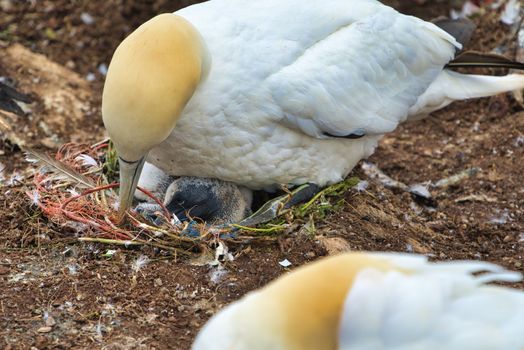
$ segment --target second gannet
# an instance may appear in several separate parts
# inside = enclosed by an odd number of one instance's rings
[[[478,261],[463,261],[431,263],[423,256],[394,253],[347,253],[318,261],[297,269],[232,303],[221,310],[202,328],[193,345],[192,350],[234,349],[239,350],[380,350],[479,350],[524,349],[524,291],[487,284],[491,282],[513,282],[521,280],[521,274],[508,271],[497,265]]]

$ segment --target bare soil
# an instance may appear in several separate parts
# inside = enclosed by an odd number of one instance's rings
[[[488,99],[456,103],[424,120],[404,125],[384,139],[370,160],[389,176],[406,184],[434,182],[471,168],[480,168],[481,172],[448,187],[432,189],[435,209],[416,204],[409,193],[389,188],[370,178],[357,166],[352,175],[370,183],[366,191],[351,190],[344,195],[342,206],[316,222],[314,231],[300,225],[272,241],[232,247],[236,260],[224,264],[223,269],[199,265],[197,261],[180,259],[150,248],[126,249],[108,245],[79,243],[73,230],[50,223],[32,206],[26,195],[30,173],[16,142],[6,133],[0,149],[0,160],[4,185],[0,194],[0,349],[188,349],[197,331],[217,309],[289,271],[278,264],[287,258],[295,267],[323,256],[345,250],[374,250],[424,253],[435,259],[483,259],[523,272],[524,236],[524,162],[524,109],[509,94]],[[143,21],[159,12],[176,10],[192,1],[140,1],[122,0],[88,1],[0,1],[0,44],[2,52],[17,42],[78,75],[82,82],[68,88],[82,90],[80,113],[73,126],[52,124],[48,136],[40,122],[44,113],[66,117],[75,111],[76,105],[64,111],[45,105],[47,93],[31,86],[32,71],[10,56],[0,55],[0,75],[14,79],[22,91],[31,94],[35,101],[27,118],[13,117],[11,126],[28,144],[51,148],[70,139],[93,142],[103,138],[99,108],[103,76],[99,71],[100,65],[108,63],[112,52],[122,38]],[[485,51],[503,47],[510,55],[512,38],[508,28],[498,22],[498,15],[489,11],[475,18],[479,27],[470,47]],[[448,1],[429,1],[422,5],[407,1],[389,1],[403,11],[428,19],[448,14]]]

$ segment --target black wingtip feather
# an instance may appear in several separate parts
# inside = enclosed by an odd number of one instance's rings
[[[469,68],[473,67],[482,68],[506,68],[511,69],[524,70],[524,63],[519,62],[511,60],[503,56],[489,53],[490,54],[475,52],[477,51],[466,51],[457,56],[456,58],[448,63],[446,67],[449,68]]]

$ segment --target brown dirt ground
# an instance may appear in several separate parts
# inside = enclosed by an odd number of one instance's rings
[[[232,247],[237,258],[224,266],[228,273],[215,283],[210,278],[216,267],[199,266],[188,260],[177,260],[161,252],[150,249],[124,249],[103,245],[78,243],[72,231],[49,222],[32,207],[24,195],[27,179],[5,187],[0,196],[0,349],[78,349],[89,348],[112,349],[187,349],[198,330],[216,310],[287,271],[277,263],[284,258],[290,259],[294,267],[337,250],[369,250],[412,251],[427,254],[436,259],[485,259],[521,272],[524,249],[524,188],[522,184],[524,147],[524,112],[512,97],[508,95],[477,101],[457,103],[425,120],[405,125],[386,137],[370,160],[388,175],[407,184],[436,181],[475,166],[482,169],[481,173],[448,187],[432,191],[437,203],[437,210],[416,207],[409,194],[386,188],[370,179],[357,167],[353,174],[371,183],[365,192],[348,191],[341,208],[315,223],[315,233],[299,227],[271,242]],[[107,63],[115,46],[130,30],[155,13],[174,10],[192,1],[73,1],[59,0],[31,2],[0,1],[0,37],[2,47],[18,42],[85,76],[90,72],[95,74],[95,81],[90,83],[92,116],[97,116],[102,80],[97,67],[102,63]],[[496,15],[486,14],[475,19],[481,25],[471,47],[489,51],[508,42],[508,29],[497,23]],[[8,141],[2,141],[0,162],[5,165],[4,176],[27,169],[19,148]],[[419,6],[410,1],[390,1],[401,9],[428,19],[448,12],[447,2],[438,1]],[[83,123],[92,130],[92,141],[102,137],[99,119],[90,118]],[[149,262],[140,269],[133,268],[141,255],[149,257]],[[88,26],[80,19],[82,13],[89,13],[96,22]],[[109,248],[117,251],[111,258],[104,255]],[[0,75],[10,75],[4,70],[0,56]]]

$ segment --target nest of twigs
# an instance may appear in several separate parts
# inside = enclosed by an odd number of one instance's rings
[[[165,210],[156,214],[161,217],[158,226],[132,210],[127,211],[126,225],[121,226],[116,224],[116,211],[118,204],[118,196],[116,190],[120,185],[116,182],[111,182],[111,173],[116,173],[116,169],[111,169],[110,164],[115,164],[112,158],[112,151],[109,142],[105,141],[92,146],[69,143],[62,146],[54,157],[32,150],[27,150],[27,159],[38,167],[33,178],[34,190],[26,192],[35,205],[54,223],[71,226],[77,231],[80,240],[123,245],[147,245],[174,252],[186,254],[200,253],[208,247],[215,247],[225,240],[235,242],[258,238],[255,236],[241,235],[235,227],[214,227],[198,221],[181,223],[166,210],[161,201],[145,190],[139,189]]]

